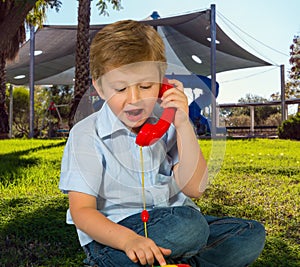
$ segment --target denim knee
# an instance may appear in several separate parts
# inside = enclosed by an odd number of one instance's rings
[[[206,245],[209,235],[209,227],[205,218],[202,213],[195,209],[190,207],[182,207],[174,210],[174,215],[178,217],[181,222],[182,228],[180,234],[184,238],[181,240],[185,243],[180,243],[188,247],[192,247],[195,251],[199,251],[202,247]]]
[[[250,235],[249,240],[249,246],[256,247],[256,253],[254,250],[254,254],[258,255],[256,257],[258,257],[262,251],[264,247],[265,243],[266,235],[265,227],[259,222],[258,221],[250,220],[249,222],[251,223],[252,227],[251,226],[252,235]],[[255,255],[253,256],[255,257]]]
[[[248,266],[257,259],[263,249],[265,241],[265,231],[264,226],[257,221],[230,217],[218,218],[209,216],[205,216],[210,226],[210,235],[207,246],[199,252],[199,254],[192,259],[195,264],[191,266],[218,266],[235,267]]]
[[[190,207],[184,206],[182,207],[176,207],[170,208],[167,215],[161,217],[157,222],[158,229],[152,225],[149,225],[149,236],[160,246],[171,249],[172,251],[171,258],[184,257],[190,257],[198,253],[201,248],[205,246],[209,235],[209,227],[203,215],[197,210]]]

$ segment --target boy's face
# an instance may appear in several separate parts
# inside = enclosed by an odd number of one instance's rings
[[[94,86],[101,97],[106,100],[109,106],[116,116],[129,128],[134,132],[138,132],[140,128],[151,114],[158,97],[160,86],[160,75],[158,65],[151,62],[141,62],[120,67],[112,70],[103,75],[98,82],[93,81]]]

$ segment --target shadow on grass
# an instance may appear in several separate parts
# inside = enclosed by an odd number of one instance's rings
[[[6,211],[8,216],[13,210],[15,218],[1,223],[0,234],[0,245],[1,249],[0,258],[1,266],[9,267],[32,266],[81,266],[84,255],[78,241],[77,235],[74,226],[66,225],[65,221],[66,211],[68,207],[66,196],[59,196],[48,199],[36,199],[24,198],[5,200],[0,201],[1,207],[1,211]]]
[[[12,183],[20,177],[20,174],[22,170],[23,169],[31,166],[38,165],[39,161],[38,157],[25,158],[24,156],[29,155],[30,153],[38,151],[52,148],[56,147],[60,147],[65,145],[65,141],[63,141],[58,143],[47,145],[40,145],[40,146],[24,150],[21,150],[14,152],[3,154],[0,155],[0,175],[1,179],[0,182],[5,185],[5,184]]]
[[[261,255],[257,261],[251,266],[254,267],[282,267],[280,266],[289,267],[296,267],[300,266],[299,250],[297,255],[297,251],[293,251],[289,245],[289,242],[280,238],[274,237],[267,237],[265,247]]]
[[[289,166],[285,167],[281,166],[277,168],[275,168],[272,166],[271,166],[268,168],[264,167],[252,166],[234,166],[234,172],[237,173],[241,174],[246,173],[246,174],[253,173],[266,174],[276,176],[283,176],[290,177],[295,176],[300,174],[300,169],[297,167],[293,167]],[[232,170],[232,166],[231,168],[224,168],[224,170],[230,171]]]

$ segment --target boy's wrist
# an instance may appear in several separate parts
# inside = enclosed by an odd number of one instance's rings
[[[181,124],[176,127],[177,132],[189,130],[188,129],[194,130],[193,129],[192,125],[189,120],[187,120],[181,123]]]
[[[136,233],[128,228],[126,228],[126,229],[122,235],[120,235],[119,242],[119,248],[117,248],[123,251],[126,252],[128,244],[131,240],[135,240],[137,237],[137,233]]]

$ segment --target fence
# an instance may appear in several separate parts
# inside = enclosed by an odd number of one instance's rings
[[[240,136],[269,137],[273,137],[277,135],[277,130],[278,126],[275,125],[271,126],[255,126],[254,119],[255,107],[262,106],[277,106],[282,104],[281,101],[267,101],[269,102],[247,103],[240,103],[218,104],[216,110],[217,118],[219,118],[220,109],[224,108],[243,107],[248,107],[250,110],[250,126],[238,126],[226,127],[226,136]],[[300,98],[291,99],[285,100],[285,110],[284,114],[288,114],[287,110],[289,105],[294,104],[300,104]],[[219,122],[217,119],[217,127],[219,127]]]

